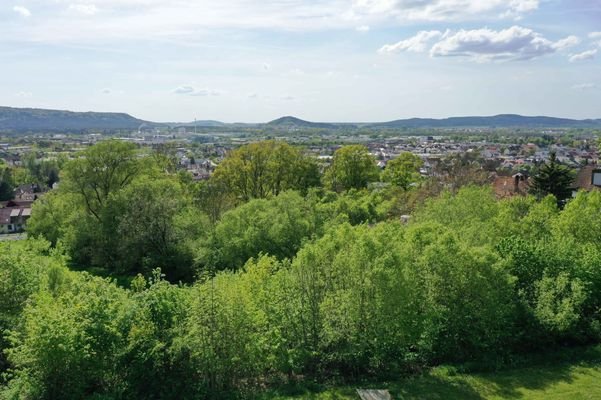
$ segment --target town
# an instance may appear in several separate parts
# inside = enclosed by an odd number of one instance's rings
[[[601,186],[601,172],[597,167],[599,159],[599,130],[592,129],[472,128],[397,130],[376,130],[370,133],[363,130],[332,130],[287,126],[278,130],[271,129],[266,131],[254,128],[221,129],[181,127],[164,129],[142,127],[136,131],[101,133],[58,133],[0,134],[0,168],[4,169],[0,186],[0,234],[15,234],[25,232],[33,201],[59,185],[60,166],[87,148],[103,140],[112,139],[133,143],[140,149],[140,156],[156,152],[166,155],[177,171],[186,174],[195,182],[208,179],[229,151],[249,143],[273,139],[299,146],[307,154],[318,159],[322,172],[329,164],[335,151],[345,144],[359,143],[366,146],[380,169],[385,170],[387,162],[404,153],[414,154],[424,161],[419,171],[424,179],[434,179],[471,170],[477,172],[465,183],[490,184],[499,198],[528,194],[528,179],[537,167],[547,161],[551,153],[555,154],[557,161],[575,171],[572,190],[589,190]],[[451,170],[448,162],[462,161],[461,169]]]

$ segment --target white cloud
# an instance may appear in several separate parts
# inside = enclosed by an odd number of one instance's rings
[[[554,47],[559,50],[563,50],[577,45],[581,42],[579,38],[576,36],[569,36],[565,38],[558,41],[554,44]]]
[[[408,39],[400,41],[394,44],[389,44],[382,46],[378,51],[383,54],[390,53],[396,53],[405,51],[416,52],[425,52],[432,40],[442,37],[442,32],[434,30],[436,31],[420,31],[414,36]]]
[[[594,59],[598,51],[597,49],[593,49],[593,50],[584,51],[584,52],[572,55],[569,59],[570,62],[576,62],[592,60]]]
[[[404,22],[411,21],[443,21],[497,19],[504,13],[522,14],[537,9],[540,0],[322,0],[318,1],[296,0],[266,0],[262,1],[244,0],[179,0],[175,1],[157,0],[27,0],[34,4],[43,4],[44,17],[36,21],[34,25],[16,28],[0,26],[0,37],[11,35],[25,41],[60,43],[87,43],[95,41],[124,40],[149,40],[178,38],[187,44],[198,43],[217,29],[251,29],[291,31],[312,31],[342,29],[356,29],[360,32],[366,32],[378,24],[392,20]],[[72,18],[74,13],[85,16],[95,15],[94,19]]]
[[[572,86],[572,89],[581,91],[595,89],[597,88],[597,85],[593,83],[583,83],[581,84],[577,84]]]
[[[554,53],[562,46],[565,46],[565,41],[552,42],[533,30],[518,26],[514,26],[507,29],[497,31],[486,28],[474,30],[461,30],[455,33],[446,33],[442,39],[431,48],[430,53],[431,57],[466,57],[478,61],[509,60],[528,60]]]
[[[21,91],[16,94],[18,98],[19,97],[24,98],[29,98],[33,96],[32,92],[26,91]]]
[[[69,5],[68,10],[79,14],[84,15],[90,16],[95,14],[99,11],[95,4],[73,4]]]
[[[484,17],[518,17],[522,14],[538,9],[539,0],[423,0],[354,0],[352,10],[353,16],[382,15],[403,20],[444,21],[474,19]]]
[[[185,38],[188,45],[192,42],[198,43],[206,35],[213,34],[215,29],[250,29],[290,31],[314,31],[357,27],[357,23],[342,16],[350,7],[347,1],[339,0],[325,0],[317,2],[310,2],[303,0],[267,0],[263,1],[241,0],[179,0],[175,1],[157,0],[27,0],[33,3],[43,5],[44,18],[36,21],[35,25],[19,28],[0,26],[0,37],[11,35],[25,41],[60,43],[86,43],[94,41],[123,40],[149,40],[179,38]],[[72,17],[75,12],[85,15],[97,15],[93,20]]]
[[[186,85],[180,86],[174,89],[172,93],[180,95],[184,95],[197,97],[216,96],[221,95],[221,92],[217,90],[207,89],[195,89],[193,86]]]
[[[23,6],[14,6],[13,9],[13,11],[19,14],[23,17],[29,17],[32,15],[29,9]]]
[[[281,99],[285,101],[291,101],[295,100],[295,97],[294,97],[290,95],[284,95],[286,96],[282,96]]]
[[[597,39],[601,38],[601,32],[592,32],[588,34],[589,38],[593,39]]]
[[[109,88],[103,88],[101,91],[102,94],[111,94],[112,92],[113,91]]]
[[[267,71],[271,70],[272,66],[268,63],[263,63],[263,70]]]
[[[195,89],[191,86],[182,86],[178,87],[172,91],[175,94],[188,94],[193,93]]]

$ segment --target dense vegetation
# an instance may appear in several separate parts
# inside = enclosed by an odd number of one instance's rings
[[[0,253],[0,307],[2,399],[57,398],[137,399],[184,399],[252,396],[263,388],[297,380],[376,377],[415,372],[442,363],[475,363],[493,366],[512,362],[516,354],[570,345],[598,343],[601,335],[601,192],[581,193],[561,210],[554,197],[520,197],[498,201],[489,188],[469,185],[468,174],[461,180],[443,179],[443,191],[415,174],[420,162],[405,156],[383,178],[387,183],[367,190],[368,182],[378,178],[374,160],[360,147],[341,148],[323,177],[325,188],[319,183],[320,170],[299,151],[273,141],[234,152],[207,183],[195,184],[170,169],[169,161],[159,155],[143,154],[129,144],[108,141],[89,149],[79,158],[64,165],[59,188],[35,204],[27,242],[2,245]],[[130,277],[125,284],[92,275],[98,271]],[[411,212],[410,223],[400,223],[399,215]]]

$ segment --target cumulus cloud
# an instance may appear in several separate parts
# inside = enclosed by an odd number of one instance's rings
[[[474,30],[463,30],[453,33],[447,32],[442,39],[431,47],[430,53],[431,57],[466,57],[478,61],[509,60],[528,60],[554,53],[574,41],[568,38],[556,42],[552,42],[533,30],[518,26],[513,26],[507,29],[497,31],[486,28]]]
[[[394,44],[389,44],[382,46],[378,51],[383,54],[388,53],[395,53],[407,51],[412,52],[425,52],[432,40],[440,38],[443,34],[439,31],[433,30],[435,31],[421,31],[412,37],[398,42]]]
[[[598,51],[597,49],[593,49],[593,50],[584,51],[584,52],[572,55],[569,59],[570,62],[575,62],[586,61],[594,59]]]
[[[86,15],[90,16],[95,14],[99,11],[95,4],[73,4],[69,5],[68,10],[82,15]]]
[[[569,36],[565,38],[558,41],[554,44],[554,47],[559,50],[563,50],[577,45],[581,42],[579,38],[576,36]]]
[[[538,9],[540,0],[481,0],[477,1],[471,0],[354,0],[352,11],[354,15],[383,15],[403,20],[443,21],[472,19],[486,16],[507,17],[518,17],[523,14]]]
[[[379,53],[395,53],[407,51],[416,52],[424,52],[429,51],[431,57],[465,57],[479,62],[501,60],[529,60],[570,48],[581,42],[577,36],[570,36],[554,42],[546,38],[542,35],[530,29],[519,26],[513,26],[502,30],[492,30],[487,28],[471,30],[447,31],[443,33],[439,31],[421,31],[412,37],[393,44],[386,44],[379,49]]]
[[[29,17],[32,15],[29,9],[23,6],[14,6],[13,9],[13,11],[19,14],[23,17]]]

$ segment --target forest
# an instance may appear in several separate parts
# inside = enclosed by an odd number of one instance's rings
[[[462,156],[442,164],[435,179],[420,176],[421,159],[406,152],[380,170],[365,146],[351,145],[338,148],[329,167],[284,142],[268,141],[246,145],[231,152],[209,180],[197,182],[176,170],[168,153],[146,152],[129,143],[106,140],[61,165],[59,186],[35,202],[26,241],[0,244],[0,399],[251,399],[268,388],[305,381],[384,379],[404,374],[416,374],[441,364],[483,365],[490,369],[511,363],[518,355],[600,343],[601,327],[601,191],[580,192],[574,197],[544,179],[568,182],[569,171],[551,159],[534,178],[532,194],[497,200],[484,172]]]

